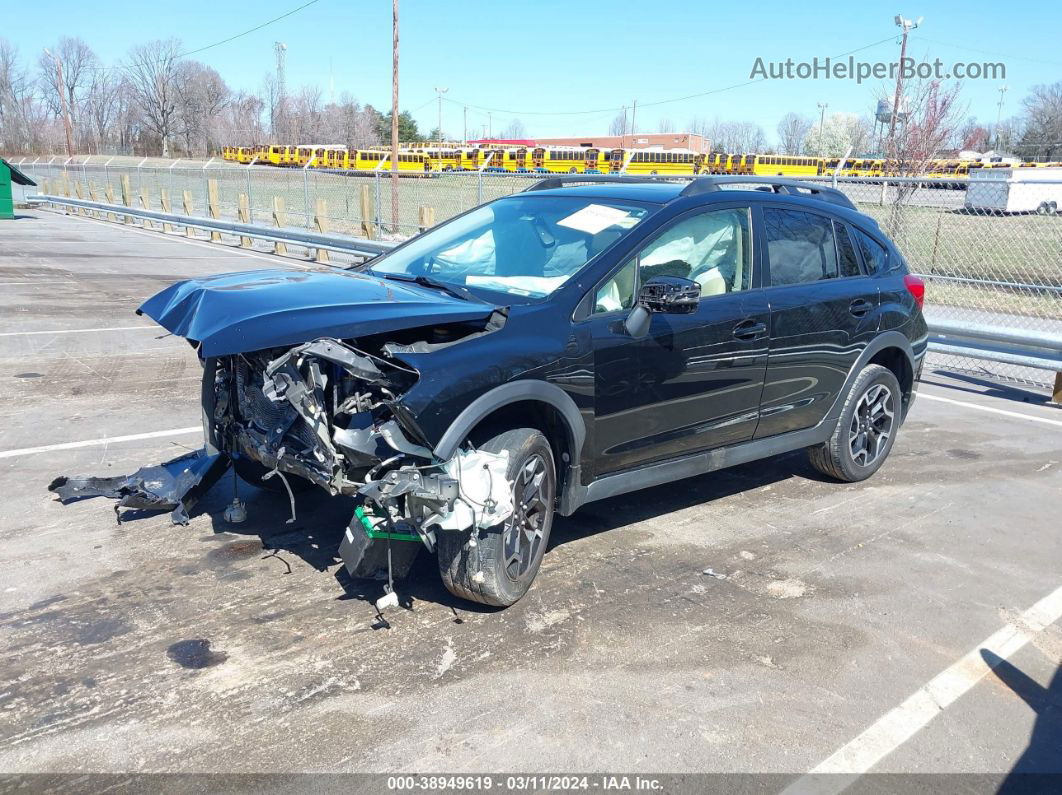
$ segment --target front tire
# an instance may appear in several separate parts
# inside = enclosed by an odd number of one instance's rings
[[[824,443],[808,449],[810,462],[815,469],[828,476],[844,482],[857,482],[867,479],[881,467],[892,448],[902,417],[902,392],[896,376],[888,369],[879,365],[867,365],[858,375],[846,399],[836,426],[829,440]]]
[[[509,519],[486,530],[437,531],[438,564],[442,580],[449,591],[459,597],[484,604],[502,607],[511,606],[527,592],[538,571],[548,542],[555,509],[557,476],[552,450],[542,433],[534,429],[522,428],[500,433],[479,446],[480,450],[495,453],[509,451],[507,478],[514,483],[514,513]],[[474,546],[469,544],[472,534],[476,533]]]

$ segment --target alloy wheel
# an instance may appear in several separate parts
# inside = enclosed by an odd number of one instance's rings
[[[536,452],[527,459],[518,473],[514,487],[514,511],[505,526],[503,548],[505,569],[511,579],[516,580],[526,572],[538,555],[553,498],[554,484],[545,459]]]
[[[892,391],[883,384],[874,384],[866,390],[857,403],[852,418],[849,435],[850,450],[854,462],[861,466],[870,466],[881,456],[893,431],[895,415],[894,397]]]

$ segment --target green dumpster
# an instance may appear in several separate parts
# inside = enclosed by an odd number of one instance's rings
[[[27,186],[36,186],[36,183],[17,168],[0,157],[0,220],[14,219],[14,206],[12,188],[12,183]]]

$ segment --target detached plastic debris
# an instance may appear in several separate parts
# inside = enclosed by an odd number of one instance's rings
[[[171,519],[176,524],[189,524],[189,511],[203,494],[210,489],[227,470],[231,463],[228,455],[207,453],[204,448],[155,466],[141,468],[131,475],[111,477],[58,477],[47,487],[65,504],[85,498],[100,496],[118,500],[115,510],[119,524],[122,519],[121,508],[131,509],[171,511]]]
[[[708,576],[718,579],[723,580],[727,579],[727,575],[722,573],[716,573],[712,568],[708,568],[703,570],[702,574]]]

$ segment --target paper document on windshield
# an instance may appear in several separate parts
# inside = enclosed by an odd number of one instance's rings
[[[557,225],[570,228],[590,234],[596,234],[611,226],[619,224],[630,215],[628,211],[604,205],[590,204],[556,223]]]

